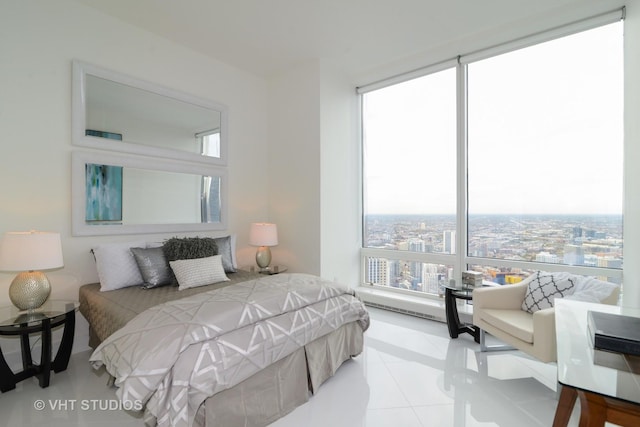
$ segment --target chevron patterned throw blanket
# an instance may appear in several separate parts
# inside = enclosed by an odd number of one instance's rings
[[[268,276],[158,305],[143,312],[109,337],[95,351],[89,359],[95,368],[105,365],[118,387],[117,394],[125,407],[145,407],[145,422],[162,426],[192,426],[197,412],[206,398],[237,384],[269,365],[287,356],[302,346],[351,322],[358,321],[364,331],[369,327],[369,317],[363,303],[355,296],[354,291],[312,275],[300,274],[281,274]]]

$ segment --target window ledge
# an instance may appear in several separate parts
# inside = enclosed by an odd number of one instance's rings
[[[374,307],[390,310],[438,321],[445,322],[445,304],[443,298],[437,299],[425,298],[377,289],[366,286],[361,286],[356,288],[356,292],[365,303]]]
[[[367,305],[378,308],[385,309],[441,322],[446,322],[445,305],[444,298],[428,298],[387,291],[366,286],[361,286],[356,288],[356,292]],[[462,300],[457,300],[457,309],[460,320],[468,323],[472,323],[473,306]]]

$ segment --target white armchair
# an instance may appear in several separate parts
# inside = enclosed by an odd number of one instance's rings
[[[517,284],[494,287],[486,287],[478,288],[473,291],[473,324],[481,330],[481,346],[483,351],[487,351],[484,341],[484,331],[489,333],[507,344],[528,354],[544,362],[551,362],[556,361],[555,309],[553,307],[541,309],[532,313],[522,309],[523,302],[529,290],[530,279]],[[615,305],[618,300],[619,286],[614,284],[580,276],[569,275],[562,273],[565,277],[577,279],[577,288],[568,298]],[[594,293],[593,286],[595,282],[605,288]]]

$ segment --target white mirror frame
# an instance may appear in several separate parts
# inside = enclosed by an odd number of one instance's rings
[[[228,205],[228,176],[226,168],[213,166],[199,165],[161,159],[114,155],[95,152],[76,152],[72,152],[72,235],[77,236],[86,236],[177,232],[189,232],[223,230],[227,229]],[[150,170],[208,176],[218,176],[222,179],[220,192],[221,204],[220,221],[213,223],[154,224],[113,224],[91,225],[86,223],[85,219],[86,207],[85,164],[104,164]]]
[[[227,165],[228,111],[226,106],[204,99],[163,87],[149,82],[79,61],[74,59],[72,69],[72,143],[77,146],[173,159],[218,165]],[[220,113],[220,157],[216,158],[183,151],[151,146],[123,141],[111,140],[106,143],[100,138],[85,135],[86,123],[86,75],[91,75],[184,102],[208,109],[214,110]]]

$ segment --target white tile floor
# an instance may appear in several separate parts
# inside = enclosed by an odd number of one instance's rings
[[[542,364],[516,351],[507,352],[479,353],[479,346],[466,334],[455,340],[449,339],[445,324],[371,308],[372,325],[365,335],[365,352],[343,365],[334,377],[327,381],[310,401],[275,423],[271,427],[348,427],[505,426],[551,426],[556,405],[556,364]],[[93,371],[88,363],[89,352],[73,354],[68,370],[52,376],[50,388],[40,389],[35,379],[29,379],[19,384],[15,390],[0,395],[0,426],[143,426],[143,421],[129,413],[107,406],[116,404],[114,390],[106,386],[107,376],[101,371]],[[578,425],[578,416],[575,410],[571,420],[572,427]],[[39,400],[44,402],[45,410],[35,410]],[[66,410],[51,405],[67,405]]]

